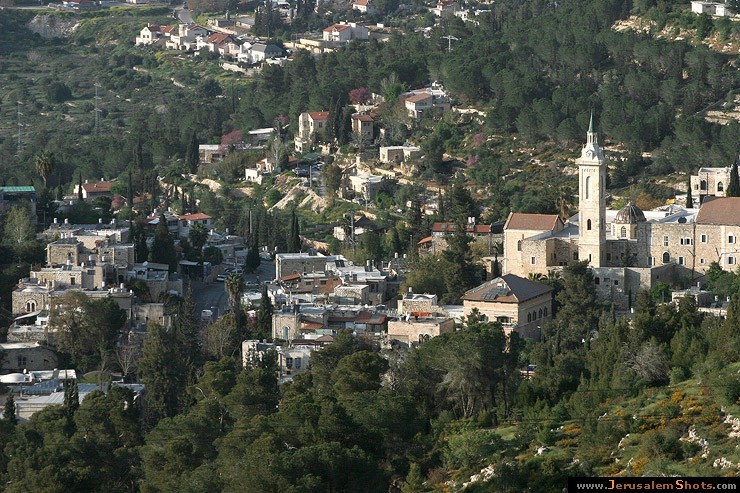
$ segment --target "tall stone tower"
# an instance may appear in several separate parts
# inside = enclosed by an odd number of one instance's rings
[[[576,162],[579,167],[579,259],[588,261],[592,267],[600,267],[605,265],[606,222],[605,215],[605,184],[607,168],[603,152],[598,143],[596,134],[593,128],[593,115],[591,115],[586,144]]]

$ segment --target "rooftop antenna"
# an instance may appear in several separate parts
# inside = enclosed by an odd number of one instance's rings
[[[22,101],[17,101],[18,109],[17,108],[18,124],[18,148],[17,152],[20,157],[22,150],[22,126],[21,117],[23,114],[21,111],[21,105],[23,105]]]
[[[95,98],[94,96],[95,102],[95,128],[96,134],[99,133],[100,117],[100,111],[101,111],[98,107],[98,101],[101,99],[98,95],[98,89],[101,85],[96,81],[94,85],[95,89]]]

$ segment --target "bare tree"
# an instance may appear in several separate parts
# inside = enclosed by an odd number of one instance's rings
[[[204,346],[208,354],[218,359],[225,357],[230,357],[234,355],[238,349],[238,332],[233,313],[228,313],[215,322],[206,327],[204,337]]]
[[[642,346],[634,353],[630,355],[625,363],[627,367],[639,377],[645,380],[649,383],[667,383],[670,366],[664,351],[657,343],[651,341]]]
[[[114,353],[115,359],[118,366],[123,374],[124,380],[125,380],[127,376],[135,371],[137,362],[140,355],[140,348],[138,345],[129,343],[129,344],[122,345],[117,347]]]

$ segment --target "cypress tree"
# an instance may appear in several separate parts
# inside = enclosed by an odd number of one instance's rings
[[[267,287],[263,285],[260,306],[257,313],[257,321],[255,338],[262,339],[270,338],[272,335],[272,323],[273,307],[270,299],[267,293]]]
[[[693,208],[693,201],[691,184],[690,175],[689,176],[687,186],[686,207],[689,208]]]
[[[195,131],[194,129],[186,150],[185,159],[185,163],[189,170],[193,174],[197,173],[199,160],[199,142]]]
[[[82,179],[81,172],[79,172],[78,175],[78,201],[82,202],[83,200],[83,195],[82,190],[83,192],[82,185]]]
[[[11,427],[15,426],[17,423],[16,408],[12,391],[8,396],[5,403],[3,413],[4,420],[9,423]]]
[[[738,165],[737,161],[731,166],[730,182],[726,190],[726,197],[740,197],[740,179],[738,175]]]
[[[149,257],[150,261],[158,263],[167,264],[171,273],[177,269],[177,256],[174,245],[174,241],[169,233],[165,216],[161,215],[155,231],[153,242]]]
[[[288,252],[292,253],[296,253],[300,251],[301,247],[300,233],[300,229],[298,220],[295,208],[291,212],[290,226],[289,237],[288,236],[287,248]]]
[[[128,173],[128,205],[129,207],[133,207],[133,197],[134,199],[132,172],[131,168],[129,168]]]

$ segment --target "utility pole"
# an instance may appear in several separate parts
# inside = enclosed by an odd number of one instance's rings
[[[456,41],[460,39],[450,35],[442,36],[442,38],[449,40],[448,41],[448,52],[451,52],[451,41],[454,40]]]
[[[17,148],[18,146],[17,153],[19,157],[22,150],[22,127],[21,116],[23,115],[21,111],[21,105],[23,105],[22,101],[17,101],[18,109],[17,108],[18,126],[18,141]]]
[[[99,133],[100,117],[100,111],[101,111],[98,107],[98,100],[99,102],[100,98],[98,95],[98,89],[101,85],[97,82],[96,81],[94,85],[95,89],[95,128],[96,134]]]

